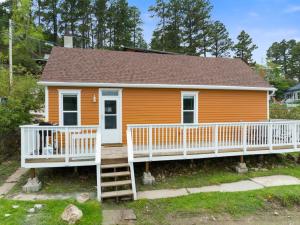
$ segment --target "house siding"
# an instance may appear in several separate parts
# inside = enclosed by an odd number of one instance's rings
[[[181,91],[199,91],[198,102],[198,117],[199,123],[212,122],[238,122],[242,121],[249,122],[267,120],[268,116],[267,101],[267,91],[244,91],[222,90],[191,90],[169,89],[123,88],[122,93],[122,107],[123,113],[122,117],[123,137],[123,143],[126,143],[126,130],[127,124],[138,124],[181,123]],[[99,124],[99,100],[98,95],[99,89],[86,87],[80,88],[48,87],[49,105],[49,122],[59,123],[59,98],[58,89],[81,89],[81,125],[95,125]],[[95,94],[97,102],[92,101]]]

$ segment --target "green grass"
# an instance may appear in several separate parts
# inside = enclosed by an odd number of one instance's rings
[[[42,188],[39,193],[46,193],[50,194],[61,193],[87,192],[96,192],[96,178],[95,169],[91,168],[87,168],[81,167],[83,168],[78,168],[78,173],[74,173],[74,168],[60,168],[38,169],[37,172],[38,177],[42,182]],[[26,173],[20,180],[17,184],[10,192],[10,194],[16,193],[21,191],[22,187],[26,182],[29,176],[29,173]]]
[[[95,201],[89,201],[85,203],[81,204],[78,203],[73,200],[58,200],[36,201],[17,201],[4,199],[0,199],[0,224],[7,225],[33,224],[46,225],[60,225],[66,224],[60,217],[64,209],[67,205],[71,203],[76,205],[83,212],[83,216],[78,224],[96,225],[101,224],[102,218],[101,208],[99,202]],[[32,207],[38,203],[45,205],[41,210],[36,213],[32,214],[34,216],[28,217],[27,210]],[[12,205],[19,205],[19,208],[15,209],[12,208]],[[12,214],[8,217],[3,216],[6,214]]]
[[[270,210],[274,205],[274,204],[286,207],[290,207],[300,203],[300,186],[286,186],[284,187],[276,187],[253,191],[229,193],[204,193],[194,194],[182,197],[153,200],[140,200],[126,204],[124,207],[132,208],[135,212],[138,220],[137,224],[143,225],[158,224],[168,224],[170,218],[180,215],[198,215],[202,213],[209,214],[221,214],[225,213],[235,217],[252,214],[262,210]]]
[[[137,179],[137,189],[140,191],[148,190],[167,189],[171,189],[191,187],[198,187],[210,185],[214,185],[223,183],[234,182],[248,179],[254,177],[260,176],[279,175],[289,175],[294,176],[300,178],[300,165],[288,165],[286,166],[281,166],[276,168],[272,168],[267,171],[251,171],[245,174],[238,174],[234,171],[230,170],[229,171],[218,169],[214,169],[210,168],[206,170],[202,170],[196,171],[188,175],[178,175],[167,177],[162,181],[158,181],[152,186],[142,185],[140,179]]]
[[[0,187],[10,175],[15,172],[18,167],[20,166],[20,162],[19,161],[11,160],[12,161],[7,161],[2,163],[1,165],[0,163]]]

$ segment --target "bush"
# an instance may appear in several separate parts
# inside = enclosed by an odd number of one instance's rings
[[[6,97],[8,102],[0,104],[0,160],[12,155],[16,155],[16,153],[19,153],[19,145],[20,135],[19,126],[23,124],[31,123],[33,119],[31,113],[30,115],[30,110],[36,110],[41,108],[43,96],[43,92],[41,87],[37,85],[37,80],[34,76],[30,75],[19,76],[14,78],[13,85],[11,88],[9,87],[8,72],[4,69],[0,69],[0,97]]]
[[[300,106],[296,107],[289,108],[285,105],[277,104],[271,104],[270,107],[270,118],[273,119],[287,119],[296,120],[300,120]]]

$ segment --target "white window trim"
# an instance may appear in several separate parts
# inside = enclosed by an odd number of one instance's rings
[[[183,100],[185,96],[190,96],[194,97],[194,124],[197,124],[198,122],[198,96],[199,92],[197,91],[182,91],[181,94],[181,123],[184,124],[183,115],[184,114],[183,107]]]
[[[77,114],[77,119],[78,123],[77,126],[80,126],[81,124],[81,90],[65,89],[60,89],[59,92],[59,124],[60,126],[64,126],[63,123],[63,96],[64,94],[68,94],[77,95]]]

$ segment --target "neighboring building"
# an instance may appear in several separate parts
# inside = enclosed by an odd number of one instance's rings
[[[45,86],[45,111],[46,119],[56,126],[47,126],[47,124],[22,126],[22,167],[32,168],[78,166],[97,165],[97,190],[99,199],[110,197],[133,195],[136,199],[134,173],[134,163],[143,162],[235,156],[282,153],[299,151],[300,141],[300,123],[291,121],[269,122],[269,97],[276,90],[240,59],[216,58],[168,54],[134,51],[118,51],[64,48],[54,46],[39,83]]]
[[[288,107],[295,107],[299,105],[300,103],[300,84],[298,84],[288,89],[285,93],[284,97],[284,101]]]

